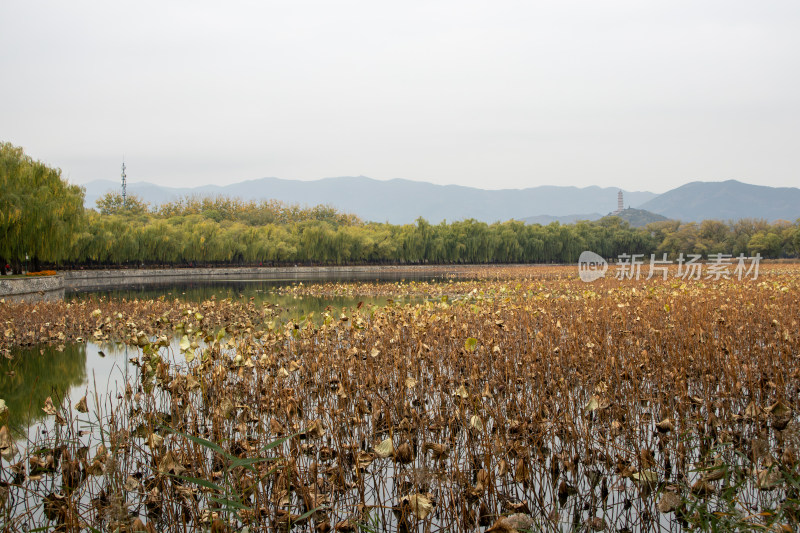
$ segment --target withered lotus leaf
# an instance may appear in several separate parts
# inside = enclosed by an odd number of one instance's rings
[[[778,488],[783,482],[783,477],[780,471],[776,468],[767,468],[765,469],[759,469],[755,471],[757,487],[763,491],[768,491]]]
[[[412,463],[414,459],[412,447],[407,441],[398,446],[395,452],[395,457],[397,461],[403,464],[408,464]]]
[[[446,458],[450,450],[449,446],[439,443],[426,442],[423,446],[423,452],[431,451],[432,455],[434,459],[439,460]]]
[[[76,410],[81,413],[87,413],[88,411],[86,396],[84,395],[75,406]]]
[[[767,408],[767,411],[776,417],[784,417],[791,414],[791,409],[782,401],[777,401]]]
[[[57,413],[56,409],[50,396],[48,396],[45,400],[43,409],[41,410],[44,412],[48,415],[56,415]]]
[[[175,458],[173,453],[170,449],[161,459],[158,465],[158,471],[163,474],[169,474],[179,476],[183,475],[186,470]]]
[[[478,432],[483,432],[484,430],[484,426],[482,421],[480,417],[476,415],[473,415],[470,419],[470,427]]]
[[[665,490],[658,502],[657,507],[660,513],[668,513],[673,512],[681,506],[682,501],[680,495],[671,490]]]
[[[374,447],[373,450],[375,454],[378,458],[386,458],[392,456],[394,452],[394,448],[393,443],[391,438],[387,438]]]
[[[136,478],[131,475],[129,475],[124,482],[123,487],[126,491],[131,492],[137,492],[141,490],[141,487],[139,482]]]
[[[662,433],[668,433],[674,429],[674,425],[669,418],[666,418],[656,424],[657,430]]]
[[[156,433],[150,433],[147,438],[147,445],[152,449],[157,449],[161,448],[164,444],[164,437]]]
[[[414,493],[403,497],[402,499],[404,503],[407,503],[412,513],[419,519],[424,520],[433,510],[434,506],[429,494]]]
[[[0,429],[0,456],[7,461],[11,461],[18,452],[18,449],[10,432],[8,426],[3,425]]]

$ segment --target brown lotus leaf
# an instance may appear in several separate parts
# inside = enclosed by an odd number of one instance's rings
[[[403,442],[395,451],[395,459],[402,464],[409,464],[414,461],[412,446],[407,442]]]
[[[376,445],[373,449],[375,455],[379,458],[386,458],[392,456],[394,453],[394,448],[393,443],[391,438],[387,438]]]
[[[131,475],[129,475],[124,482],[123,487],[126,491],[131,492],[137,492],[141,490],[141,486],[139,482],[136,478]]]
[[[147,445],[153,450],[161,448],[164,444],[164,437],[156,433],[150,433],[147,438]]]
[[[431,451],[432,457],[436,460],[441,460],[447,457],[450,450],[449,446],[443,444],[430,442],[425,442],[423,445],[423,452]]]
[[[658,502],[657,507],[659,512],[664,514],[676,511],[681,506],[682,502],[679,494],[670,490],[665,490]]]
[[[166,452],[159,462],[158,465],[158,472],[165,474],[169,474],[179,476],[183,475],[186,471],[186,470],[176,459],[172,451],[171,450]]]
[[[769,413],[776,417],[783,417],[787,416],[791,414],[791,410],[784,402],[780,401],[776,401],[766,409]]]
[[[777,468],[769,468],[765,469],[759,469],[755,471],[756,479],[756,485],[759,490],[766,491],[772,490],[779,487],[783,482],[783,476]]]
[[[430,494],[425,494],[415,493],[403,497],[402,502],[408,505],[411,512],[419,519],[423,520],[432,512],[434,506]]]
[[[516,467],[514,477],[514,481],[518,483],[528,483],[530,475],[530,470],[526,459],[518,459]]]
[[[99,476],[103,474],[104,470],[103,463],[97,459],[94,459],[90,465],[86,469],[86,474],[93,476]]]
[[[661,433],[667,433],[674,430],[674,426],[670,418],[666,418],[656,424],[657,430]]]
[[[41,411],[43,411],[48,415],[56,415],[57,413],[56,409],[50,396],[48,396],[45,400],[45,404]]]
[[[18,452],[18,449],[10,432],[7,426],[0,427],[0,456],[7,461],[10,462]]]
[[[78,412],[83,413],[87,413],[88,411],[86,396],[84,395],[79,401],[76,405],[75,408]]]
[[[691,487],[691,492],[696,495],[701,497],[705,497],[709,496],[714,493],[714,488],[706,481],[700,479],[694,483]]]
[[[606,530],[607,526],[605,520],[600,517],[594,517],[590,518],[587,522],[587,525],[590,530],[595,531],[602,531]]]

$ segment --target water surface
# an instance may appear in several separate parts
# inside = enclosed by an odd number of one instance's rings
[[[56,346],[46,346],[18,349],[13,354],[13,359],[0,359],[0,398],[5,400],[10,412],[8,424],[19,437],[32,437],[38,423],[44,423],[47,416],[42,409],[47,398],[51,397],[56,407],[62,400],[74,405],[84,396],[101,399],[112,398],[124,387],[128,357],[138,356],[138,349],[119,344],[99,344],[90,341]],[[391,283],[403,280],[436,281],[444,278],[432,275],[400,276],[327,276],[299,281],[294,278],[264,280],[260,279],[204,280],[152,284],[148,283],[127,284],[113,289],[68,291],[65,297],[69,301],[99,299],[161,299],[200,302],[213,298],[217,299],[250,300],[259,305],[272,305],[280,321],[308,319],[319,321],[326,310],[335,313],[343,312],[362,303],[367,306],[386,306],[391,299],[384,296],[298,296],[280,293],[278,289],[301,283],[358,280]],[[420,297],[396,298],[392,301],[399,303],[422,301]],[[172,351],[178,352],[178,337],[173,339]]]

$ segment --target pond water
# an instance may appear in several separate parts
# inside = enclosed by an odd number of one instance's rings
[[[89,341],[58,346],[35,347],[17,350],[13,359],[0,359],[0,398],[4,399],[10,411],[8,425],[20,439],[20,447],[25,447],[25,440],[39,430],[38,423],[44,423],[47,416],[41,409],[49,396],[57,406],[64,399],[74,405],[84,396],[103,398],[112,397],[125,386],[126,360],[139,354],[137,349],[121,344],[99,344]],[[64,296],[68,300],[80,300],[104,298],[127,299],[155,299],[161,297],[193,302],[201,302],[211,298],[252,299],[257,304],[275,305],[280,321],[310,317],[317,321],[328,307],[333,313],[357,306],[362,301],[364,305],[385,306],[391,300],[384,296],[328,296],[324,297],[300,296],[278,293],[278,289],[300,283],[358,280],[369,280],[379,283],[391,283],[403,280],[436,281],[444,278],[428,275],[404,276],[390,275],[382,277],[377,276],[323,277],[315,279],[245,279],[198,281],[152,284],[131,284],[119,288],[69,292]],[[418,297],[396,298],[392,300],[398,304],[421,301]],[[174,337],[171,349],[178,353],[178,338]]]

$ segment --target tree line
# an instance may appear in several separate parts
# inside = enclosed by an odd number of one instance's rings
[[[665,254],[674,259],[679,253],[750,255],[760,254],[764,257],[800,257],[800,221],[768,223],[762,220],[706,221],[701,223],[659,222],[635,229],[617,217],[568,224],[530,225],[514,220],[489,224],[471,219],[434,225],[421,218],[411,225],[366,222],[328,206],[301,207],[276,201],[249,201],[224,197],[189,197],[152,207],[131,194],[124,201],[118,193],[109,193],[97,201],[97,209],[83,209],[83,190],[62,180],[60,172],[25,156],[20,148],[0,144],[0,184],[3,194],[0,204],[0,261],[11,260],[18,266],[26,254],[36,263],[63,267],[322,264],[575,263],[583,250],[591,250],[609,259],[626,254]]]
[[[74,236],[85,227],[84,206],[84,192],[81,187],[69,184],[62,178],[60,169],[53,168],[24,154],[23,150],[9,143],[0,143],[0,268],[5,273],[5,264],[10,265],[15,273],[20,273],[24,262],[30,258],[36,271],[39,261],[56,262],[71,256]]]
[[[203,199],[206,209],[171,210],[169,215],[161,214],[161,207],[136,213],[121,209],[113,213],[89,212],[86,224],[73,243],[68,262],[92,265],[138,265],[303,264],[340,265],[344,264],[541,263],[575,263],[583,250],[592,250],[607,258],[615,258],[622,254],[666,254],[673,259],[680,253],[750,255],[760,254],[764,257],[800,257],[800,223],[769,223],[759,220],[742,220],[730,223],[709,220],[701,223],[657,222],[642,228],[633,228],[618,217],[568,224],[531,225],[514,220],[489,224],[471,219],[448,223],[432,224],[420,217],[414,224],[399,225],[365,222],[324,207],[301,210],[271,202],[269,208],[280,207],[274,215],[259,214],[260,208],[248,202],[228,211],[219,210],[219,204],[236,206],[238,201],[225,198]],[[266,218],[274,220],[266,223],[252,222]],[[289,216],[284,210],[303,214]]]

